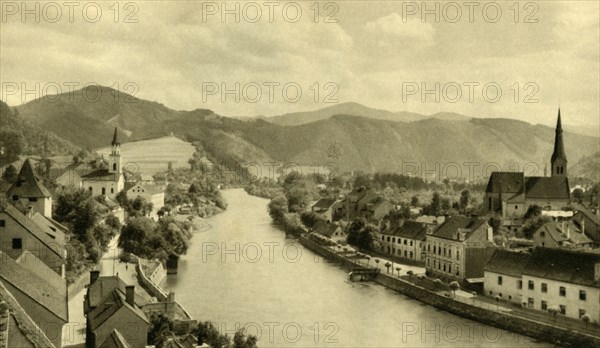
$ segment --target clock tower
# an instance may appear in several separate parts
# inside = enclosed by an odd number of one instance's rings
[[[557,127],[556,125],[555,136],[554,149],[553,153],[551,157],[551,176],[566,177],[567,175],[567,158],[564,149],[563,136],[563,132],[561,123],[561,119],[560,108],[559,108],[558,112]]]

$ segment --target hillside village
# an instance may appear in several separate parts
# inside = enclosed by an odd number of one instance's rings
[[[600,251],[600,217],[597,188],[584,194],[574,195],[573,191],[582,189],[571,187],[567,170],[568,152],[564,145],[560,111],[556,123],[554,148],[550,161],[550,172],[542,176],[527,176],[522,172],[492,172],[484,189],[482,201],[475,208],[469,200],[469,193],[464,191],[454,210],[441,209],[440,196],[435,192],[432,202],[426,206],[410,205],[400,206],[392,203],[385,196],[385,191],[362,186],[350,188],[343,195],[322,189],[320,199],[302,209],[289,207],[290,212],[296,211],[301,221],[301,227],[285,206],[286,201],[299,201],[290,187],[282,193],[274,192],[270,211],[274,219],[283,225],[288,233],[308,233],[311,239],[350,259],[377,262],[374,266],[383,270],[388,274],[410,266],[408,279],[418,275],[421,283],[428,280],[440,288],[457,287],[468,298],[475,294],[489,298],[491,303],[501,303],[534,313],[557,313],[565,317],[598,325],[600,321]],[[413,271],[411,266],[417,266],[419,271]]]
[[[185,252],[195,226],[199,205],[215,204],[198,183],[176,183],[175,188],[170,188],[166,204],[166,191],[173,183],[156,181],[149,175],[125,171],[118,133],[115,127],[108,158],[94,158],[89,164],[77,157],[65,167],[55,167],[45,172],[29,158],[25,158],[19,170],[5,170],[3,178],[9,185],[0,202],[0,301],[0,347],[145,347],[149,345],[164,347],[208,347],[204,340],[216,339],[226,343],[230,338],[221,334],[209,323],[199,323],[176,301],[174,293],[167,293],[158,286],[169,273],[177,273],[177,258]],[[84,310],[81,316],[85,322],[73,322],[69,315],[70,292],[85,284]],[[97,270],[119,243],[119,260],[112,260],[113,272]],[[73,346],[73,333],[65,329],[74,324],[82,333],[86,344]],[[160,248],[142,246],[159,239],[163,241]],[[127,240],[127,233],[150,233],[156,228],[156,236],[131,235]],[[169,200],[172,195],[178,195],[177,204]],[[137,247],[130,246],[135,239]],[[246,339],[235,336],[238,341]]]

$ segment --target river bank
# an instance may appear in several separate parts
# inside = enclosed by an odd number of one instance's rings
[[[419,286],[387,274],[379,273],[374,277],[374,282],[414,299],[437,308],[459,316],[499,328],[524,335],[558,345],[577,347],[600,347],[600,338],[553,325],[520,317],[503,312],[495,311],[475,306],[446,297]],[[339,264],[346,269],[367,268],[332,251],[326,247],[320,245],[306,237],[302,236],[298,239],[301,244],[323,257]]]

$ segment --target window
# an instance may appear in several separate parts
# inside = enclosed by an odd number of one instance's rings
[[[586,310],[584,309],[579,309],[579,318],[581,319],[582,316],[586,314]]]
[[[518,205],[515,205],[515,210],[519,209],[518,208]]]
[[[579,299],[583,301],[586,301],[586,291],[584,290],[580,290],[579,295]]]
[[[541,283],[541,292],[543,293],[547,293],[547,284],[545,283]]]
[[[385,241],[385,236],[382,236],[382,241]]]
[[[548,309],[547,304],[547,302],[545,301],[541,301],[541,308],[542,310],[546,310]]]
[[[502,297],[502,293],[498,293],[500,294],[497,296]]]
[[[558,306],[560,307],[560,313],[564,315],[566,314],[566,307],[567,306],[563,305]]]
[[[517,289],[522,289],[523,285],[522,280],[518,280],[517,283]]]
[[[38,199],[35,197],[32,197],[28,198],[29,202],[37,202]]]
[[[544,238],[545,236],[545,232],[543,231],[540,232],[540,237]]]
[[[392,237],[392,242],[395,243],[396,241],[395,236],[393,239]]]
[[[19,200],[19,196],[17,195],[13,195],[12,198],[13,201],[15,201]]]
[[[403,242],[404,245],[407,245],[407,241],[406,238]]]
[[[565,287],[562,287],[562,285],[559,289],[559,294],[561,297],[565,297],[566,295],[566,291]]]
[[[534,290],[534,282],[531,280],[529,280],[528,283],[528,289],[530,290]]]
[[[503,280],[502,276],[498,276],[498,277],[497,281],[498,285],[502,285],[503,281]]]
[[[532,298],[528,298],[528,306],[532,308],[533,308],[534,304],[534,299]]]
[[[412,251],[409,253],[409,256],[412,260],[413,256],[413,252]]]
[[[105,195],[106,193],[106,189],[103,187],[101,190],[102,195]]]
[[[404,250],[404,257],[407,257],[407,252],[408,251]]]
[[[12,243],[12,248],[18,250],[22,249],[22,239],[20,238],[13,238]]]
[[[456,253],[457,260],[460,260],[460,250],[457,250]]]
[[[411,239],[410,244],[410,246],[413,246],[413,241]]]
[[[114,194],[114,188],[111,188],[111,194]]]
[[[5,220],[0,220],[0,227],[5,227],[6,223],[5,224]]]

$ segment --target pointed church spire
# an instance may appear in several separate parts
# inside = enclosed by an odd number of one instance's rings
[[[112,143],[111,142],[112,146],[116,146],[120,145],[120,142],[118,140],[118,134],[117,127],[115,127]]]
[[[563,135],[562,125],[561,121],[560,106],[558,112],[557,125],[556,123],[555,136],[554,149],[553,153],[551,157],[552,176],[566,176],[567,159],[564,148]]]

